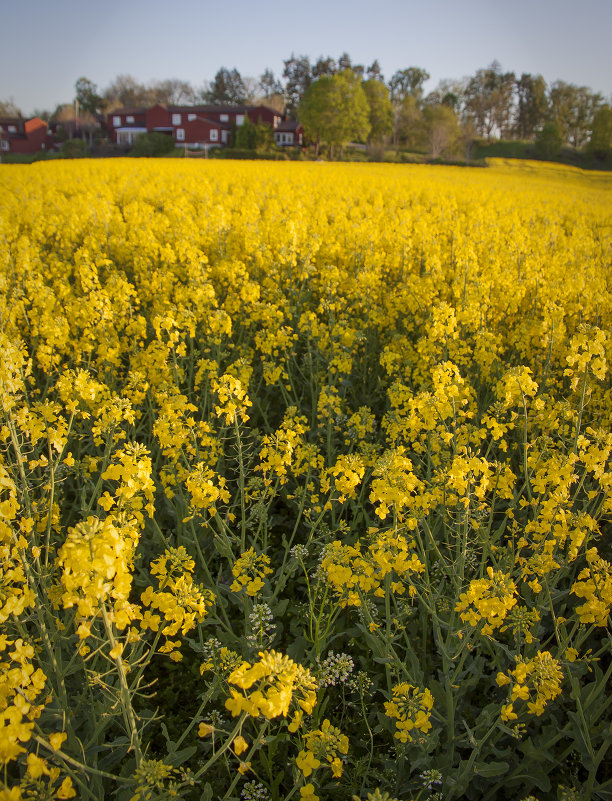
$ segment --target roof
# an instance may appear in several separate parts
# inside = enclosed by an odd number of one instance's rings
[[[288,120],[282,122],[275,128],[275,132],[295,132],[302,127],[300,122],[295,120]]]
[[[122,114],[134,115],[135,114],[144,114],[148,111],[148,107],[126,108],[119,107],[108,112],[107,116]]]
[[[241,104],[228,105],[220,104],[204,104],[191,106],[185,105],[176,105],[156,104],[164,106],[170,113],[246,113],[258,109],[265,109],[278,116],[284,116],[279,111],[263,104]]]

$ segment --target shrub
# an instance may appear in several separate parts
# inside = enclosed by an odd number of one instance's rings
[[[169,135],[161,133],[147,133],[145,134],[140,134],[136,139],[130,155],[137,157],[154,157],[166,155],[174,149],[174,141]]]
[[[536,153],[542,158],[549,159],[556,157],[559,153],[563,143],[560,131],[556,123],[552,122],[546,122],[536,135],[535,144]]]
[[[69,139],[64,142],[61,151],[62,156],[66,158],[78,158],[87,156],[88,150],[87,143],[81,139]]]

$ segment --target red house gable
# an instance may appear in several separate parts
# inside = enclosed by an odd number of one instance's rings
[[[21,118],[6,118],[0,119],[0,152],[25,153],[35,153],[54,144],[53,138],[48,135],[47,123],[39,118],[35,117],[25,121]]]

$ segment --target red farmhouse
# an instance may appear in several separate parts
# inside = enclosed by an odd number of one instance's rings
[[[107,122],[110,139],[118,144],[131,145],[140,133],[160,132],[172,136],[176,145],[187,145],[191,147],[204,149],[228,144],[232,125],[241,126],[247,117],[254,123],[262,122],[275,130],[283,121],[283,114],[264,105],[254,106],[239,105],[231,106],[202,105],[198,106],[175,106],[159,104],[150,108],[126,109],[118,109],[108,115]]]
[[[0,153],[24,153],[31,154],[51,147],[54,143],[53,138],[48,135],[47,123],[37,117],[27,120],[18,117],[14,118],[0,118]]]

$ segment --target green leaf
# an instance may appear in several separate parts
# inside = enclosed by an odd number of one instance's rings
[[[485,777],[494,777],[502,775],[508,771],[510,764],[504,761],[499,762],[477,762],[474,767],[475,774]]]
[[[200,796],[200,801],[211,801],[213,797],[213,789],[210,783],[207,782],[204,786],[202,792]]]
[[[178,767],[190,758],[197,750],[197,746],[190,746],[178,751],[170,751],[164,761],[165,762],[173,767]]]

